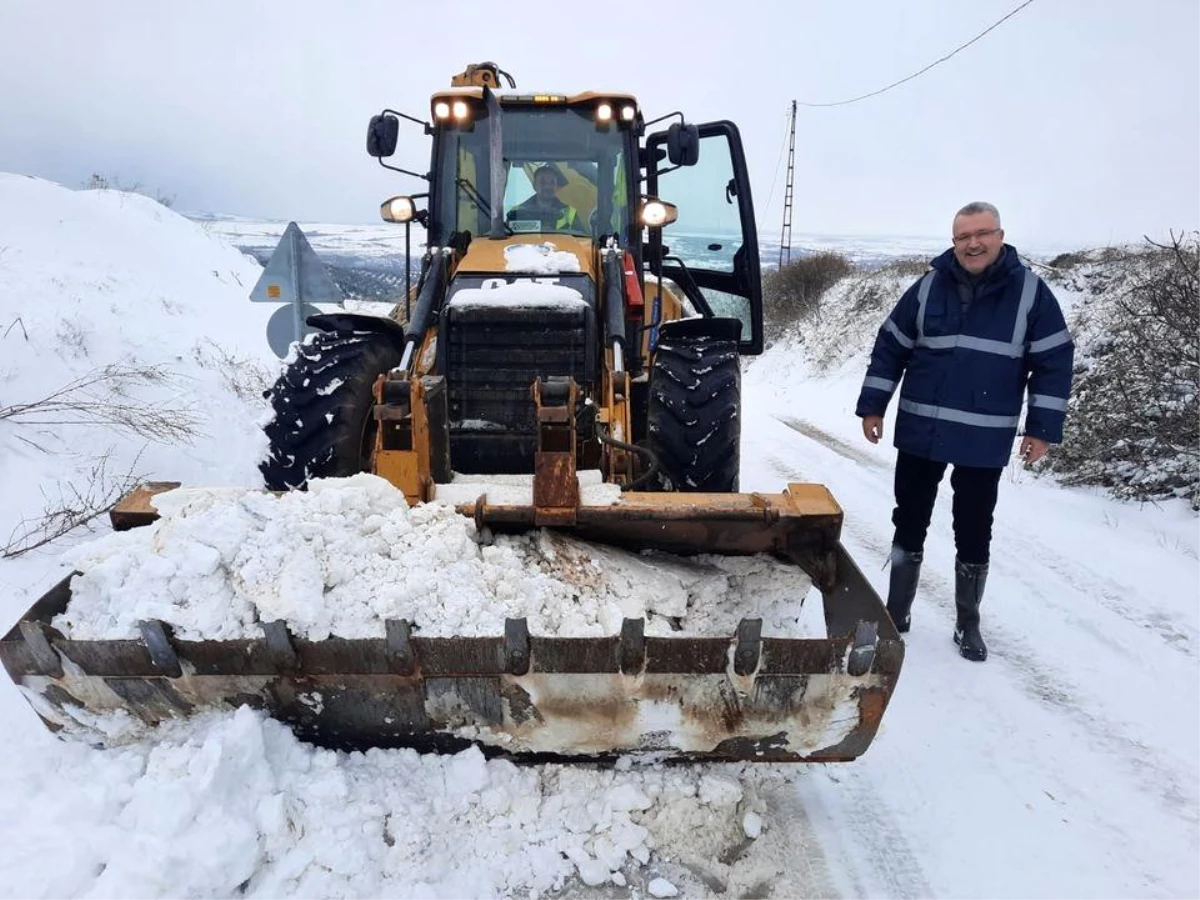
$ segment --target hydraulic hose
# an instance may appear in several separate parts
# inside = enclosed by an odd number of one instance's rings
[[[446,285],[448,269],[448,256],[446,252],[433,251],[428,270],[405,334],[406,344],[399,369],[407,371],[416,348],[421,343],[432,319],[440,304]]]

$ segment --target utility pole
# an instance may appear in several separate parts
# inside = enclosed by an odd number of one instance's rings
[[[794,99],[791,105],[787,172],[783,208],[783,220],[779,264],[780,268],[790,262],[791,252],[791,240],[794,182],[795,127],[796,121],[797,103]]]

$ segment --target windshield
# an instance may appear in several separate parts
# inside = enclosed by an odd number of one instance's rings
[[[503,113],[503,217],[508,233],[556,233],[591,236],[616,233],[621,244],[629,242],[629,174],[626,143],[630,132],[615,123],[596,125],[591,110],[556,107],[506,108]],[[468,126],[448,125],[439,132],[438,185],[435,216],[444,240],[453,232],[467,231],[477,236],[489,234],[492,219],[489,153],[490,121],[485,108],[475,107],[475,118]]]

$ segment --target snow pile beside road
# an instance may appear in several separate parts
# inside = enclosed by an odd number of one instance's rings
[[[774,860],[761,870],[718,862],[750,845],[786,770],[738,765],[683,768],[618,766],[609,770],[560,766],[519,767],[504,761],[488,761],[474,748],[449,757],[397,750],[344,754],[304,745],[283,725],[244,706],[234,714],[214,714],[160,727],[155,740],[99,753],[80,745],[64,745],[54,771],[27,771],[38,782],[38,802],[0,820],[0,859],[8,896],[478,897],[535,896],[573,886],[644,886],[655,880],[660,891],[682,886],[680,862],[717,880],[772,878]],[[23,858],[30,846],[62,848],[51,867],[30,867]]]
[[[402,493],[377,476],[362,474],[348,478],[311,481],[308,491],[276,495],[240,488],[217,490],[181,489],[155,498],[162,518],[147,528],[113,534],[73,549],[67,559],[81,574],[73,580],[71,606],[52,623],[73,639],[136,639],[140,620],[157,619],[171,625],[182,640],[261,638],[261,623],[280,619],[306,639],[384,637],[384,619],[408,619],[423,636],[503,634],[505,617],[527,617],[531,634],[588,637],[619,634],[623,618],[647,618],[647,634],[733,635],[741,617],[762,617],[764,635],[824,637],[820,603],[803,604],[811,584],[804,572],[765,556],[744,558],[705,556],[687,559],[666,554],[634,554],[543,531],[517,536],[478,534],[473,521],[442,502],[408,508]]]
[[[66,524],[80,521],[112,504],[129,482],[159,478],[198,483],[260,485],[255,462],[264,454],[265,440],[256,422],[267,408],[260,393],[273,379],[278,365],[264,338],[266,321],[275,304],[250,303],[247,295],[262,269],[257,263],[178,214],[145,197],[114,191],[73,191],[51,182],[0,172],[0,456],[0,555],[28,550]]]

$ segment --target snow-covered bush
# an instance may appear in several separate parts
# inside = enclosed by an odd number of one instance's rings
[[[856,356],[861,357],[864,370],[879,327],[905,290],[928,269],[926,259],[903,258],[894,260],[876,268],[853,268],[825,292],[817,309],[796,321],[796,335],[802,345],[805,361],[818,372],[832,371]]]
[[[1100,251],[1055,259],[1060,266],[1046,274],[1048,282],[1084,292],[1070,319],[1077,346],[1075,375],[1065,443],[1050,458],[1050,467],[1068,483],[1107,485],[1119,496],[1145,500],[1184,496],[1200,510],[1200,274],[1200,236],[1193,234],[1162,244],[1155,243],[1118,253]]]

